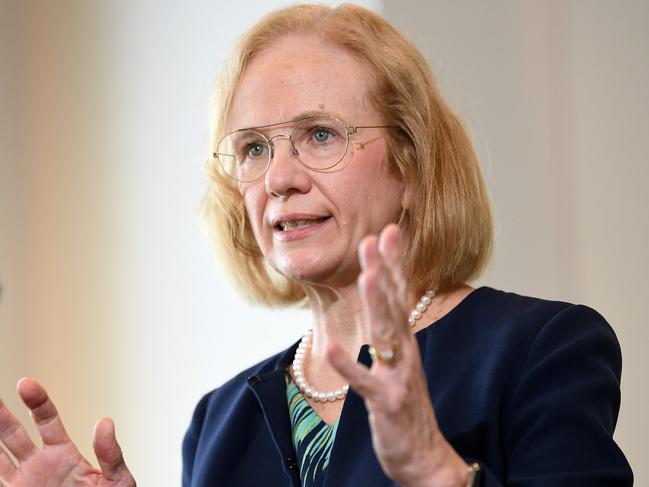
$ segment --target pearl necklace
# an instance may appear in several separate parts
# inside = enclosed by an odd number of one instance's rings
[[[333,402],[337,400],[341,400],[345,398],[349,388],[349,384],[345,384],[337,390],[325,392],[316,390],[308,383],[303,369],[304,359],[308,350],[310,349],[313,333],[313,329],[308,329],[306,333],[302,338],[296,350],[292,366],[296,384],[302,394],[316,402]],[[436,294],[434,290],[429,289],[423,295],[415,307],[410,313],[408,319],[408,324],[413,328],[417,321],[421,318]]]

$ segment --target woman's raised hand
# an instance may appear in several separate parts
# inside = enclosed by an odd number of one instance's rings
[[[368,412],[374,450],[385,472],[391,479],[404,486],[465,486],[468,475],[467,466],[446,440],[438,428],[421,362],[418,344],[408,324],[408,287],[403,272],[398,230],[396,225],[388,225],[378,239],[373,236],[365,238],[359,248],[362,271],[358,281],[366,319],[370,324],[372,344],[379,355],[383,351],[396,352],[392,360],[375,360],[371,368],[356,363],[347,356],[341,348],[332,343],[328,350],[328,357],[333,366],[349,381],[351,387],[364,398]]]
[[[95,469],[80,453],[68,436],[54,405],[41,385],[30,379],[22,379],[18,384],[18,393],[29,409],[42,440],[43,446],[38,448],[32,441],[21,424],[0,399],[0,484],[9,487],[56,487],[60,486],[71,487],[77,486],[90,487],[134,487],[136,483],[124,462],[121,450],[115,438],[114,425],[110,419],[102,419],[95,425],[93,445],[101,470]],[[2,445],[16,458],[16,465],[3,450]]]

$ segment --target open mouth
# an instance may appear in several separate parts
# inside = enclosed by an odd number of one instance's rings
[[[325,217],[309,219],[300,219],[284,220],[280,221],[274,225],[274,229],[283,232],[311,227],[322,223],[330,218],[329,216]]]

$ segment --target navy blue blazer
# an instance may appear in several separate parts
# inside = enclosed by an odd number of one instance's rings
[[[480,462],[484,472],[482,486],[561,487],[632,486],[632,470],[612,437],[619,409],[621,361],[619,345],[612,329],[600,314],[588,307],[534,299],[483,287],[474,291],[446,316],[416,334],[434,408],[441,432],[463,458]],[[245,487],[300,486],[300,482],[291,437],[284,374],[293,357],[296,345],[246,370],[200,400],[183,443],[183,487]],[[366,410],[362,398],[350,390],[343,408],[325,481],[325,486],[396,486],[383,472],[372,449]],[[365,345],[359,353],[359,361],[369,365],[370,358]]]

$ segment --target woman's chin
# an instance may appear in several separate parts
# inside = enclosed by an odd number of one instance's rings
[[[358,273],[358,268],[354,271],[344,271],[345,267],[342,262],[336,259],[317,258],[303,259],[296,259],[285,256],[283,258],[270,261],[274,269],[284,276],[305,285],[334,287],[345,286],[351,283],[355,283]]]
[[[326,281],[328,276],[332,273],[321,267],[316,268],[310,267],[295,266],[291,265],[275,267],[275,270],[286,277],[304,284],[308,284],[310,283],[315,284]]]

